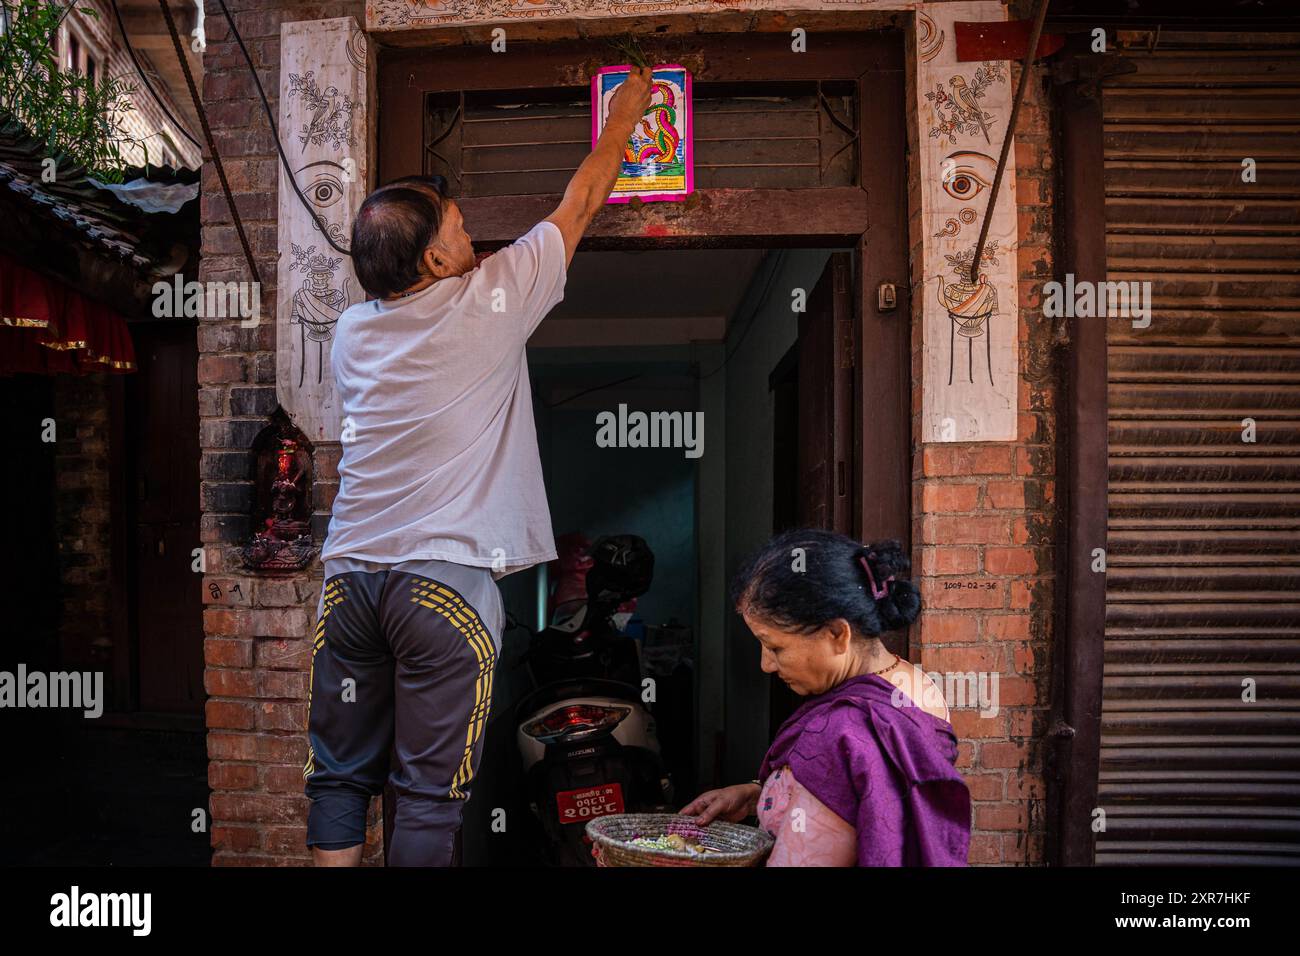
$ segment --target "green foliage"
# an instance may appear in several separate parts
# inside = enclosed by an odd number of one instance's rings
[[[62,71],[51,45],[65,16],[99,16],[95,10],[71,0],[67,5],[43,0],[1,0],[7,19],[4,36],[0,39],[0,105],[35,135],[45,140],[54,155],[64,154],[101,181],[120,182],[128,162],[122,155],[123,147],[133,144],[147,150],[145,143],[127,133],[122,117],[133,109],[131,97],[136,86],[106,75],[92,80],[74,71]]]
[[[616,52],[626,59],[628,63],[640,67],[649,67],[653,64],[642,48],[636,36],[629,33],[611,40],[610,45]]]

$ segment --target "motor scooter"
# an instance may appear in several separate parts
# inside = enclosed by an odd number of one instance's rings
[[[536,687],[516,707],[517,740],[523,761],[529,803],[542,828],[550,861],[564,865],[594,865],[584,827],[589,820],[610,813],[664,811],[672,801],[672,783],[662,761],[653,716],[642,698],[642,673],[637,642],[620,631],[615,621],[619,606],[649,590],[655,558],[643,539],[633,534],[601,537],[590,550],[591,564],[586,573],[586,600],[576,607],[557,607],[550,626],[533,636],[525,659]]]

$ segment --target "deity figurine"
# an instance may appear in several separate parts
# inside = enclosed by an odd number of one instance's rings
[[[251,543],[242,549],[245,566],[255,570],[277,572],[295,571],[304,568],[315,555],[308,521],[294,517],[302,497],[301,483],[305,472],[304,468],[293,469],[298,452],[297,442],[285,437],[276,453],[276,474],[271,487],[270,513],[265,520],[265,529],[256,533]]]

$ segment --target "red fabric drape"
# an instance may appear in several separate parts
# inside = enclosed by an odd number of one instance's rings
[[[0,374],[69,372],[82,374],[94,371],[130,372],[135,370],[135,358],[131,338],[125,322],[119,314],[71,289],[24,266],[0,253]]]

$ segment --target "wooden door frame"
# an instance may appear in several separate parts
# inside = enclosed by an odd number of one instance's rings
[[[897,539],[907,545],[912,539],[912,326],[909,262],[906,31],[889,28],[869,31],[821,31],[807,53],[789,56],[789,34],[751,33],[708,35],[708,56],[690,64],[695,82],[847,81],[856,84],[859,144],[855,186],[793,189],[696,189],[691,202],[608,206],[597,214],[579,246],[580,250],[827,247],[852,248],[853,341],[844,343],[854,365],[851,453],[851,532],[861,540]],[[378,49],[373,153],[376,184],[422,171],[424,94],[433,91],[584,87],[590,82],[583,65],[591,56],[591,44],[569,41],[512,46],[510,56],[495,55],[482,48]],[[457,198],[467,230],[481,250],[511,243],[554,210],[562,196],[557,194]],[[700,787],[725,782],[711,779],[722,759],[721,744],[705,725],[697,762]],[[877,288],[892,283],[897,295],[893,308],[878,309]],[[910,657],[912,648],[905,633],[889,640],[890,649]]]
[[[1087,866],[1094,864],[1093,814],[1098,798],[1106,597],[1105,574],[1093,570],[1093,550],[1107,545],[1108,429],[1107,348],[1105,319],[1072,319],[1066,360],[1062,434],[1058,450],[1065,482],[1059,506],[1057,571],[1066,586],[1055,611],[1051,719],[1047,734],[1048,860],[1054,865]],[[1107,279],[1102,84],[1110,57],[1085,51],[1075,37],[1070,44],[1079,48],[1056,58],[1053,68],[1058,116],[1061,200],[1058,219],[1057,281],[1072,273],[1076,282],[1101,282]]]
[[[582,249],[806,246],[853,245],[868,228],[868,190],[849,186],[805,189],[696,189],[691,203],[648,203],[629,216],[627,205],[609,205],[596,216],[583,238]],[[508,57],[485,52],[480,48],[439,49],[434,57],[426,51],[380,49],[377,118],[378,183],[422,170],[422,136],[423,96],[430,91],[582,87],[590,83],[581,66],[591,55],[591,43],[566,41],[516,46]],[[790,56],[788,35],[759,33],[709,35],[709,55],[692,74],[695,82],[855,81],[861,115],[882,104],[874,81],[893,50],[900,79],[903,67],[903,32],[826,32],[808,53]],[[468,231],[484,249],[512,242],[556,208],[560,194],[458,198]],[[859,183],[867,159],[859,149]],[[905,105],[900,83],[897,109]]]
[[[912,424],[905,31],[892,29],[822,32],[807,53],[791,58],[787,34],[749,33],[709,35],[707,55],[692,75],[697,82],[847,80],[856,83],[859,141],[857,186],[795,189],[697,189],[694,203],[644,203],[631,216],[627,205],[608,206],[597,214],[579,248],[853,247],[855,396],[853,533],[860,537],[911,540]],[[422,170],[422,122],[424,93],[431,90],[518,89],[582,86],[589,82],[582,65],[590,54],[590,44],[569,41],[515,46],[507,57],[472,48],[440,48],[432,57],[428,50],[380,48],[378,70],[376,167],[379,183]],[[555,209],[560,194],[472,198],[456,200],[477,246],[488,249],[513,241]],[[892,282],[897,294],[896,307],[882,312],[877,305],[877,286]]]

